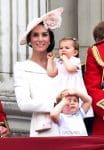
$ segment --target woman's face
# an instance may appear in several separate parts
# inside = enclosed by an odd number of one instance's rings
[[[41,25],[41,24],[37,26],[32,30],[32,31],[30,35],[30,42],[32,46],[32,48],[36,51],[40,52],[47,51],[48,46],[49,48],[50,40],[49,31],[43,26],[45,25]]]

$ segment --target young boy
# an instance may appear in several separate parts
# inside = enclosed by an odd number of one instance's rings
[[[90,96],[84,93],[79,92],[78,90],[68,89],[69,90],[65,90],[60,93],[56,100],[57,100],[57,104],[53,109],[50,114],[52,120],[58,124],[59,130],[59,134],[62,136],[87,136],[87,133],[85,125],[83,119],[85,116],[85,115],[89,109],[91,105],[92,100]],[[79,97],[82,101],[82,105],[80,107],[79,104]]]

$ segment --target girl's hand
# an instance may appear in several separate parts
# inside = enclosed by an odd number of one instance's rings
[[[55,55],[51,52],[47,54],[47,59],[54,59]]]
[[[67,56],[63,54],[63,55],[60,56],[61,60],[65,61],[63,60],[68,59]]]

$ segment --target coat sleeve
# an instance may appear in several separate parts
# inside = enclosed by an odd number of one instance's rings
[[[41,96],[41,92],[39,97],[34,97],[36,98],[31,97],[30,89],[28,81],[26,77],[26,75],[23,69],[21,69],[19,64],[16,64],[14,67],[14,80],[15,92],[17,103],[21,111],[30,112],[50,112],[51,110],[54,106],[54,100],[49,97],[45,98]],[[35,96],[36,89],[34,89],[34,94]]]
[[[0,125],[5,127],[8,128],[9,128],[6,116],[6,114],[4,113],[1,101],[0,102]]]
[[[94,110],[95,113],[101,117],[103,117],[104,115],[104,109],[96,104],[98,103],[98,102],[102,100],[104,101],[104,90],[101,89],[102,74],[102,70],[103,70],[101,66],[98,65],[94,57],[93,58],[92,50],[90,47],[88,50],[86,62],[86,65],[84,77],[85,84],[89,95],[91,96],[93,100],[92,103]]]

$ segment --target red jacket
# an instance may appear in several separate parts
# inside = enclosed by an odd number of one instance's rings
[[[93,101],[92,102],[93,107],[95,114],[95,119],[93,125],[93,135],[104,135],[104,108],[97,106],[97,103],[101,100],[103,100],[104,102],[104,90],[101,89],[102,76],[103,70],[104,67],[100,66],[102,65],[99,65],[92,52],[92,47],[91,47],[89,48],[88,49],[86,63],[84,78],[85,84],[88,91],[88,93],[91,97],[92,96]],[[104,42],[99,42],[101,43],[96,44],[96,46],[103,61],[104,61]]]
[[[2,105],[0,100],[0,125],[2,125],[6,127],[7,127],[6,115],[3,110]]]

